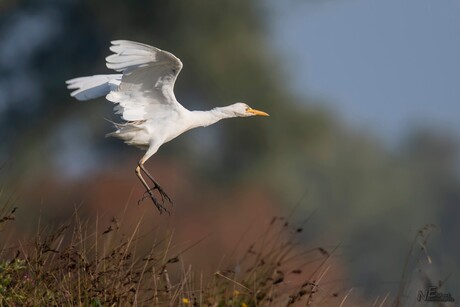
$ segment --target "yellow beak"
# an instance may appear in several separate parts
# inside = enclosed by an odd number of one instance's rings
[[[269,116],[269,114],[265,112],[250,108],[245,112],[247,112],[255,115],[264,116]]]

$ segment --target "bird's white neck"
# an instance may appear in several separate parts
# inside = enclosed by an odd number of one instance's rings
[[[228,107],[217,107],[212,109],[208,111],[191,111],[190,113],[193,119],[192,123],[192,127],[190,129],[198,127],[205,127],[213,124],[223,119],[237,117],[237,115]]]

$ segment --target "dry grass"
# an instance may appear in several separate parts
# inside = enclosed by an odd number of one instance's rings
[[[83,220],[76,209],[69,222],[53,228],[40,227],[32,238],[22,240],[9,238],[8,242],[0,241],[0,306],[116,306],[120,305],[149,306],[336,306],[365,305],[349,286],[341,284],[331,287],[327,276],[334,269],[333,257],[338,256],[339,246],[313,248],[306,250],[304,242],[300,237],[304,231],[302,227],[291,225],[290,218],[274,217],[261,232],[260,236],[249,246],[236,246],[232,255],[221,255],[236,262],[221,265],[219,270],[207,275],[187,264],[184,256],[190,253],[207,254],[199,249],[199,245],[206,237],[184,248],[179,248],[172,233],[160,228],[155,232],[141,233],[142,219],[130,227],[122,227],[123,222],[115,218],[101,226],[98,217]],[[373,306],[404,305],[408,298],[408,288],[413,282],[409,273],[422,258],[431,263],[426,247],[433,225],[427,225],[417,233],[411,246],[403,270],[399,291],[392,301],[389,293],[374,300]],[[0,234],[4,234],[15,221],[16,208],[12,197],[6,197],[0,188]]]
[[[97,217],[92,220],[81,220],[77,209],[70,222],[53,229],[39,228],[35,236],[27,242],[10,242],[8,247],[0,242],[0,306],[47,306],[51,305],[82,306],[148,305],[153,306],[287,306],[300,304],[339,305],[346,293],[330,293],[321,287],[321,282],[330,269],[329,261],[336,248],[316,248],[309,250],[302,250],[297,242],[303,229],[299,227],[291,227],[287,219],[274,217],[258,240],[246,248],[236,263],[230,264],[210,276],[204,276],[183,261],[184,253],[192,253],[200,242],[196,242],[186,249],[178,250],[173,241],[173,235],[157,233],[140,234],[141,221],[132,227],[128,234],[124,233],[115,217],[108,225],[100,228]],[[16,209],[8,205],[0,213],[0,224],[4,230],[14,219]],[[150,242],[149,249],[145,249],[145,242]]]

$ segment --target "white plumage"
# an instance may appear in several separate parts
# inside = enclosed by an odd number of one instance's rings
[[[88,100],[103,96],[113,90],[117,89],[121,82],[122,74],[113,74],[111,75],[98,75],[87,77],[81,77],[72,79],[67,81],[68,87],[70,89],[77,89],[71,93],[72,96],[81,101]]]
[[[161,187],[144,167],[145,161],[155,153],[161,145],[171,140],[184,132],[193,128],[207,126],[225,118],[242,117],[257,115],[268,116],[265,112],[255,110],[243,103],[237,103],[226,107],[216,108],[209,111],[190,111],[185,108],[177,101],[173,90],[176,79],[183,66],[181,61],[171,53],[145,44],[123,40],[112,41],[110,49],[113,53],[106,58],[106,64],[108,68],[119,72],[119,74],[89,76],[72,79],[67,81],[68,88],[74,90],[70,95],[79,100],[87,100],[103,96],[115,104],[114,110],[125,122],[115,124],[117,130],[109,134],[124,140],[127,144],[136,146],[146,150],[136,169],[136,173],[146,189],[148,194],[160,212],[167,211],[163,206],[164,200],[172,201]],[[150,188],[142,175],[142,170],[152,182],[154,187]],[[161,204],[153,193],[154,189],[158,191],[162,199]]]

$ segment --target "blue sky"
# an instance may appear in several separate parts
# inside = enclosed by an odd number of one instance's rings
[[[398,141],[413,126],[425,126],[446,129],[460,137],[460,0],[340,0],[318,1],[278,1],[272,0],[271,37],[278,52],[283,56],[293,89],[298,93],[320,98],[349,123],[358,129],[369,129],[389,142]]]

